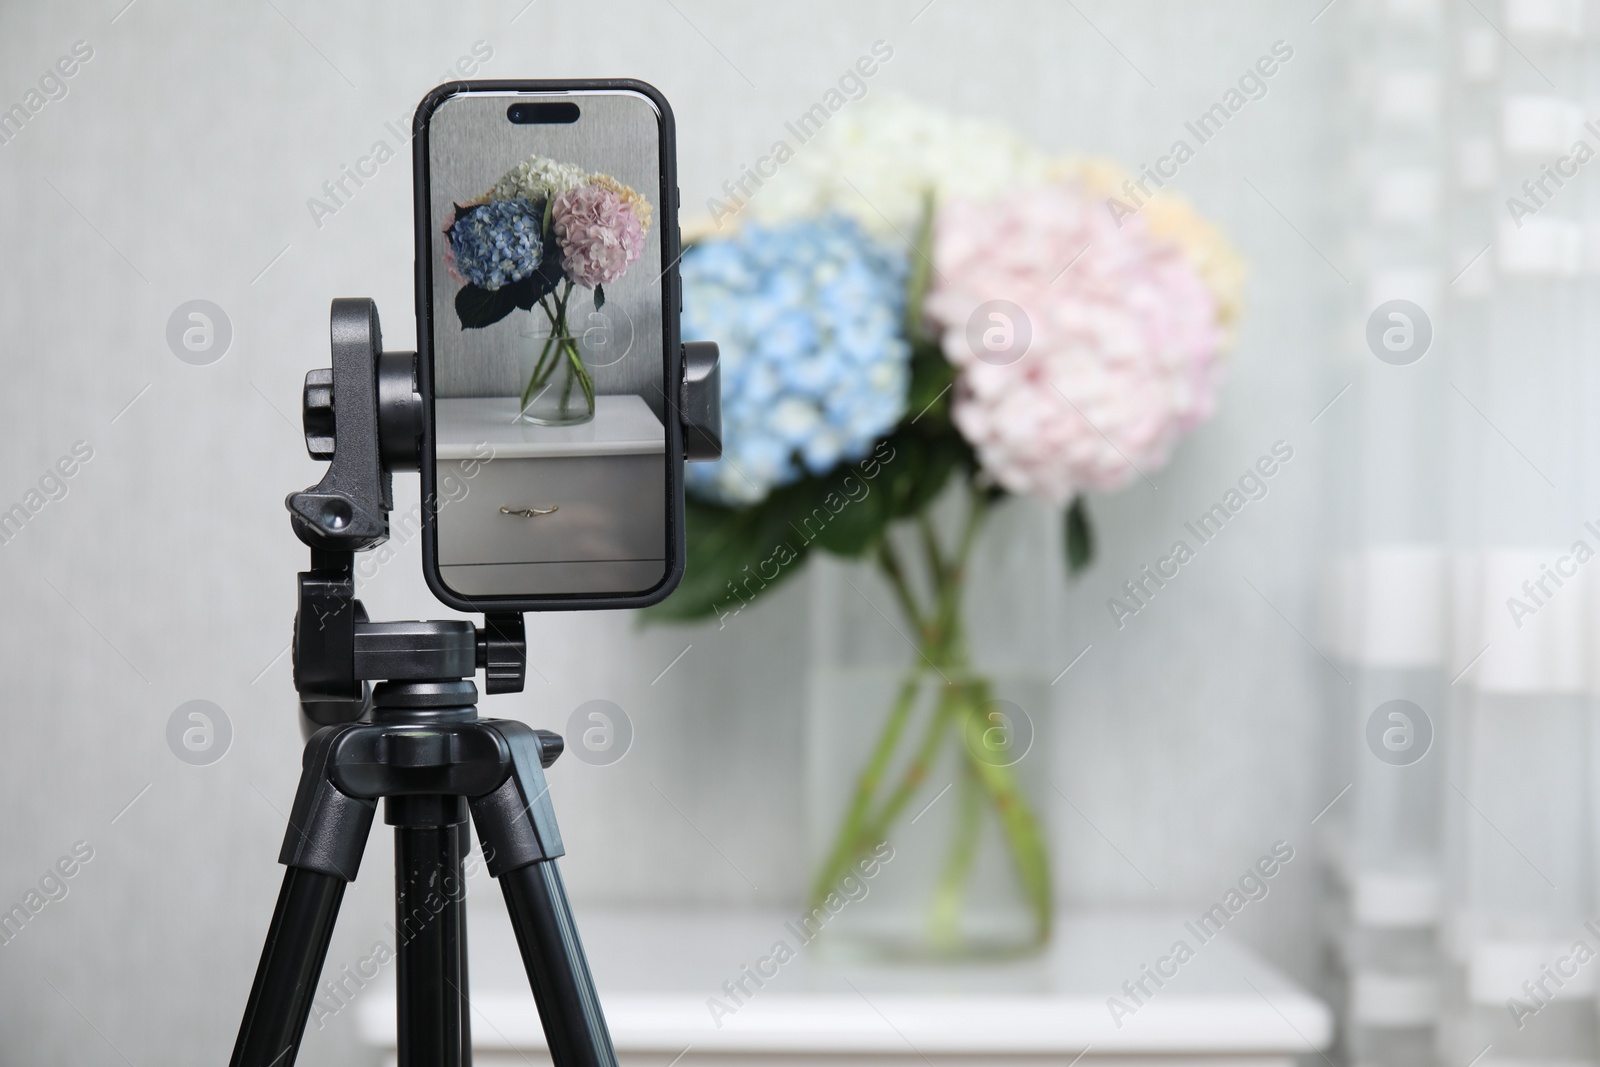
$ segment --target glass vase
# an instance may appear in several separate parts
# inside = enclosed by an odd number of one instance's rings
[[[975,544],[993,505],[989,490],[968,481],[950,503],[965,499],[957,537],[945,538],[926,506],[869,550],[898,609],[899,622],[889,621],[916,653],[897,668],[839,666],[819,671],[813,684],[809,748],[813,869],[807,907],[809,924],[834,931],[828,942],[844,953],[903,959],[956,959],[1027,954],[1047,945],[1052,925],[1052,876],[1047,834],[1041,817],[1050,787],[1039,730],[1049,703],[1050,687],[1018,674],[989,672],[974,660],[968,638],[965,601]]]
[[[582,424],[593,419],[595,411],[595,393],[593,380],[578,337],[573,336],[568,326],[568,306],[565,292],[561,300],[545,302],[542,306],[549,329],[533,337],[529,350],[532,354],[521,398],[520,421],[547,426],[568,426]]]
[[[1052,922],[1047,832],[1038,814],[1049,807],[1048,747],[1040,736],[1050,695],[1048,681],[1030,674],[913,670],[863,666],[822,668],[812,676],[808,722],[808,827],[814,879],[806,922],[823,935],[819,944],[835,958],[875,960],[958,960],[1017,957],[1042,950],[1048,942]],[[869,814],[870,827],[850,861],[840,860],[841,839],[865,785],[876,785],[877,800],[865,810],[881,812],[901,794],[905,799],[887,822]],[[898,728],[901,743],[895,757],[876,763],[882,740]]]

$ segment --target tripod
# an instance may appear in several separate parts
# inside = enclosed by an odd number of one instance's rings
[[[480,645],[477,629],[467,622],[379,623],[356,622],[354,656],[358,678],[385,677],[371,692],[370,721],[323,727],[310,739],[280,861],[288,867],[231,1063],[238,1067],[293,1064],[347,882],[354,881],[379,797],[386,800],[385,821],[395,827],[398,1043],[401,1065],[462,1065],[470,1063],[463,869],[468,809],[480,835],[487,870],[500,881],[555,1064],[614,1066],[614,1053],[555,860],[564,853],[543,771],[563,749],[560,736],[513,721],[477,719],[474,673]],[[301,580],[317,583],[348,581],[350,561],[323,558]],[[520,625],[514,642],[486,633],[483,645],[520,643]]]
[[[521,691],[527,657],[521,613],[488,614],[481,629],[466,621],[371,622],[354,594],[353,559],[387,539],[393,471],[418,467],[423,420],[414,353],[383,353],[377,313],[370,299],[334,300],[331,316],[332,367],[307,374],[303,406],[308,451],[331,465],[320,483],[287,499],[296,535],[311,548],[311,569],[301,573],[293,644],[295,681],[304,717],[316,728],[305,747],[302,773],[279,860],[287,869],[233,1053],[231,1067],[293,1067],[346,885],[355,879],[379,798],[394,830],[399,1067],[464,1067],[471,1062],[463,872],[468,817],[477,828],[487,869],[502,888],[553,1061],[560,1067],[614,1067],[617,1061],[556,863],[564,851],[543,771],[562,753],[562,738],[516,721],[477,718],[475,671],[484,668],[488,694]],[[678,406],[694,458],[713,458],[721,446],[715,346],[687,346]]]

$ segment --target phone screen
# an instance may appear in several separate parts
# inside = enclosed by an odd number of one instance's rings
[[[509,91],[472,89],[443,98],[426,121],[426,183],[419,221],[428,271],[418,288],[426,296],[432,413],[432,521],[435,531],[432,577],[462,599],[644,595],[663,585],[672,570],[669,405],[667,398],[668,346],[676,332],[667,318],[675,218],[665,176],[670,168],[670,119],[649,95],[629,90]]]

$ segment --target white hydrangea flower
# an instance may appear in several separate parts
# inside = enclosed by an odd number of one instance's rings
[[[923,195],[930,189],[941,202],[954,197],[981,200],[1044,183],[1049,178],[1051,159],[1003,127],[977,120],[956,117],[901,96],[885,93],[872,95],[841,110],[811,140],[795,146],[795,156],[751,199],[751,212],[760,220],[772,222],[815,216],[832,210],[847,214],[878,236],[910,238],[921,215]]]
[[[519,163],[503,175],[492,188],[489,196],[496,201],[523,198],[540,203],[552,196],[589,183],[594,177],[582,168],[572,164],[564,163],[542,156],[534,155]]]

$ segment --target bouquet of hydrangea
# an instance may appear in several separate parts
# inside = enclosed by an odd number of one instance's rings
[[[877,563],[920,646],[865,762],[844,818],[812,886],[814,908],[909,809],[943,746],[958,743],[971,802],[994,810],[1043,942],[1051,927],[1050,867],[1041,830],[1007,760],[984,757],[1004,732],[990,729],[991,685],[971,664],[962,615],[964,576],[984,520],[1007,494],[1033,495],[1065,510],[1065,552],[1071,572],[1088,565],[1093,547],[1084,494],[1117,489],[1165,464],[1176,442],[1211,414],[1243,272],[1222,237],[1176,197],[1162,197],[1120,221],[1106,207],[1123,177],[1111,164],[1052,161],[1005,132],[891,98],[873,98],[840,116],[759,194],[746,227],[692,243],[682,259],[685,338],[717,340],[723,356],[724,457],[690,469],[689,566],[678,594],[651,611],[670,618],[726,617],[791,573],[813,548]],[[958,826],[934,901],[934,939],[946,941],[974,859],[979,807]],[[960,528],[943,538],[928,509],[953,487],[965,500]],[[904,522],[915,528],[916,566],[891,530]],[[920,695],[931,685],[936,692],[913,738]]]
[[[596,310],[605,305],[604,285],[619,280],[642,253],[652,216],[651,205],[641,194],[611,177],[534,154],[511,169],[487,192],[454,208],[443,228],[448,237],[445,260],[452,277],[463,283],[453,302],[462,328],[482,329],[521,309],[541,308],[550,328],[520,399],[524,419],[547,424],[571,424],[593,418],[595,390],[577,343],[568,328],[568,311],[575,287],[591,291]]]

